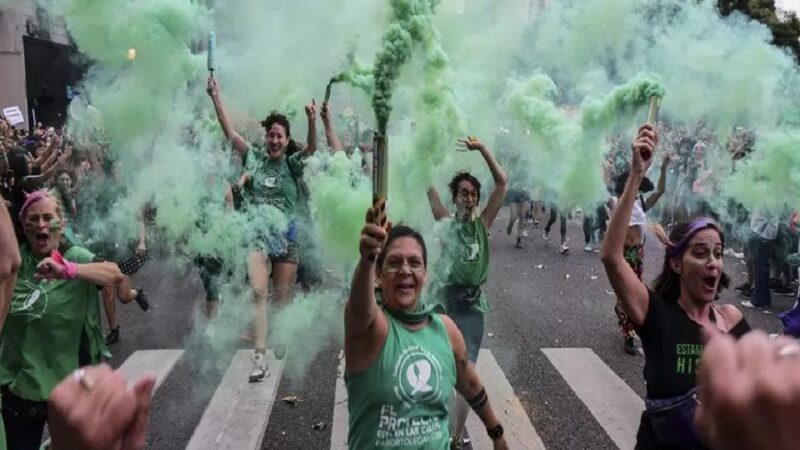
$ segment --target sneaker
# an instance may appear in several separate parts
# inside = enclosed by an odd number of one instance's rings
[[[545,231],[543,234],[543,238],[545,241],[549,241],[549,231]]]
[[[734,290],[738,292],[738,291],[742,291],[751,290],[752,288],[752,286],[747,282],[742,283],[742,284],[735,287]]]
[[[588,253],[591,253],[593,250],[592,245],[589,243],[587,243],[584,247],[584,251]]]
[[[745,256],[743,252],[737,252],[735,250],[733,254],[734,258],[735,258],[740,260],[745,258]]]
[[[734,252],[733,249],[729,248],[726,248],[723,252],[724,255],[727,256],[734,256]]]
[[[119,342],[120,338],[119,330],[119,326],[117,326],[117,327],[109,332],[105,339],[105,344],[108,346],[113,345]]]
[[[529,232],[527,230],[523,230],[522,235],[522,236],[526,238],[529,237]]]
[[[251,362],[251,371],[249,377],[249,383],[260,382],[268,376],[268,369],[264,353],[255,350]]]
[[[752,298],[753,292],[753,288],[750,288],[739,291],[738,294],[740,298],[748,299]]]
[[[560,253],[563,254],[567,254],[569,251],[569,247],[565,244],[562,243],[560,249]]]
[[[538,219],[535,219],[534,222],[534,226],[537,227],[539,226],[540,222]]]
[[[523,249],[522,240],[522,238],[521,237],[517,237],[516,241],[515,248],[519,249]]]
[[[635,341],[633,337],[626,337],[624,340],[624,352],[630,355],[637,355]]]
[[[148,311],[150,306],[146,294],[142,288],[133,288],[137,293],[135,300],[139,306],[144,312]]]
[[[740,302],[741,306],[751,309],[756,308],[765,308],[765,306],[752,303],[749,299],[744,301]]]

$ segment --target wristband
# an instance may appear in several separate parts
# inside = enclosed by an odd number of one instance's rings
[[[53,250],[51,254],[51,258],[57,263],[64,267],[58,277],[63,280],[73,280],[77,278],[78,268],[78,264],[65,260],[64,258],[58,250]]]

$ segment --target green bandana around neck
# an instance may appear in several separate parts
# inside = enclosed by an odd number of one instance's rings
[[[427,321],[430,316],[435,313],[443,314],[445,309],[439,304],[431,304],[418,300],[415,309],[410,311],[398,310],[388,307],[385,303],[380,289],[376,287],[375,294],[377,303],[390,315],[395,319],[406,324],[413,325],[419,324]]]

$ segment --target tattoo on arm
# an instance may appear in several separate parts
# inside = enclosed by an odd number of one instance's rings
[[[488,397],[485,388],[482,387],[481,391],[473,398],[468,400],[469,404],[476,413],[484,407],[488,401]]]

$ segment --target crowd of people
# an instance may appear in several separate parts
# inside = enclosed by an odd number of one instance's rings
[[[638,449],[683,449],[796,448],[800,442],[796,425],[800,404],[800,344],[793,340],[796,310],[785,314],[786,334],[773,340],[752,329],[737,306],[715,304],[728,284],[723,255],[743,253],[750,275],[748,284],[739,287],[746,307],[769,307],[771,292],[793,295],[796,277],[790,269],[798,219],[787,207],[786,218],[755,210],[749,218],[751,234],[732,236],[748,218],[741,205],[726,205],[727,211],[701,199],[714,190],[714,175],[704,155],[713,139],[702,132],[643,125],[631,146],[616,136],[602,170],[609,198],[582,213],[586,252],[598,251],[618,300],[615,309],[626,352],[635,354],[634,336],[639,336],[645,358],[646,401],[637,437]],[[129,213],[137,225],[134,235],[97,238],[91,224],[108,213],[125,193],[121,165],[101,142],[76,150],[67,131],[36,125],[30,132],[17,130],[0,117],[0,378],[4,436],[0,433],[0,448],[27,450],[39,448],[47,424],[53,449],[139,449],[145,446],[153,379],[146,378],[129,387],[121,375],[103,364],[121,335],[115,304],[135,302],[146,312],[150,304],[144,290],[134,286],[133,277],[150,259],[157,212],[147,201]],[[490,230],[504,204],[510,205],[509,235],[517,223],[516,247],[522,248],[528,221],[536,225],[546,203],[550,211],[544,231],[545,240],[560,215],[560,253],[568,254],[566,226],[572,210],[512,184],[494,153],[479,138],[468,136],[458,144],[481,155],[493,181],[487,196],[477,175],[459,171],[448,181],[447,204],[433,185],[426,191],[433,218],[445,225],[440,258],[429,268],[427,243],[416,229],[379,221],[380,211],[367,206],[358,259],[344,312],[350,448],[463,448],[465,423],[471,408],[484,424],[496,450],[508,448],[501,420],[475,369],[490,301],[484,289],[490,273]],[[270,376],[265,354],[269,345],[281,359],[287,348],[268,333],[267,305],[281,308],[291,301],[297,281],[307,289],[321,282],[307,198],[312,194],[303,180],[306,160],[318,150],[316,101],[304,107],[309,131],[304,145],[293,139],[288,117],[273,111],[262,121],[263,141],[249,142],[235,128],[226,111],[219,82],[209,76],[207,90],[224,135],[241,167],[238,182],[210,179],[209,199],[232,209],[255,212],[266,206],[277,210],[289,223],[285,230],[259,229],[247,250],[246,270],[253,306],[254,347],[249,382],[258,383]],[[209,319],[216,313],[221,278],[228,267],[219,255],[193,255],[206,291]],[[360,151],[369,174],[370,130],[345,145],[339,139],[328,103],[319,108],[329,151]],[[662,271],[650,287],[642,280],[646,236],[656,236],[665,246]],[[751,151],[753,134],[738,129],[729,145],[733,163]],[[103,303],[110,334],[102,335],[99,298]],[[658,182],[653,183],[646,175],[656,160],[660,161]],[[422,291],[427,287],[434,301],[423,301]]]

